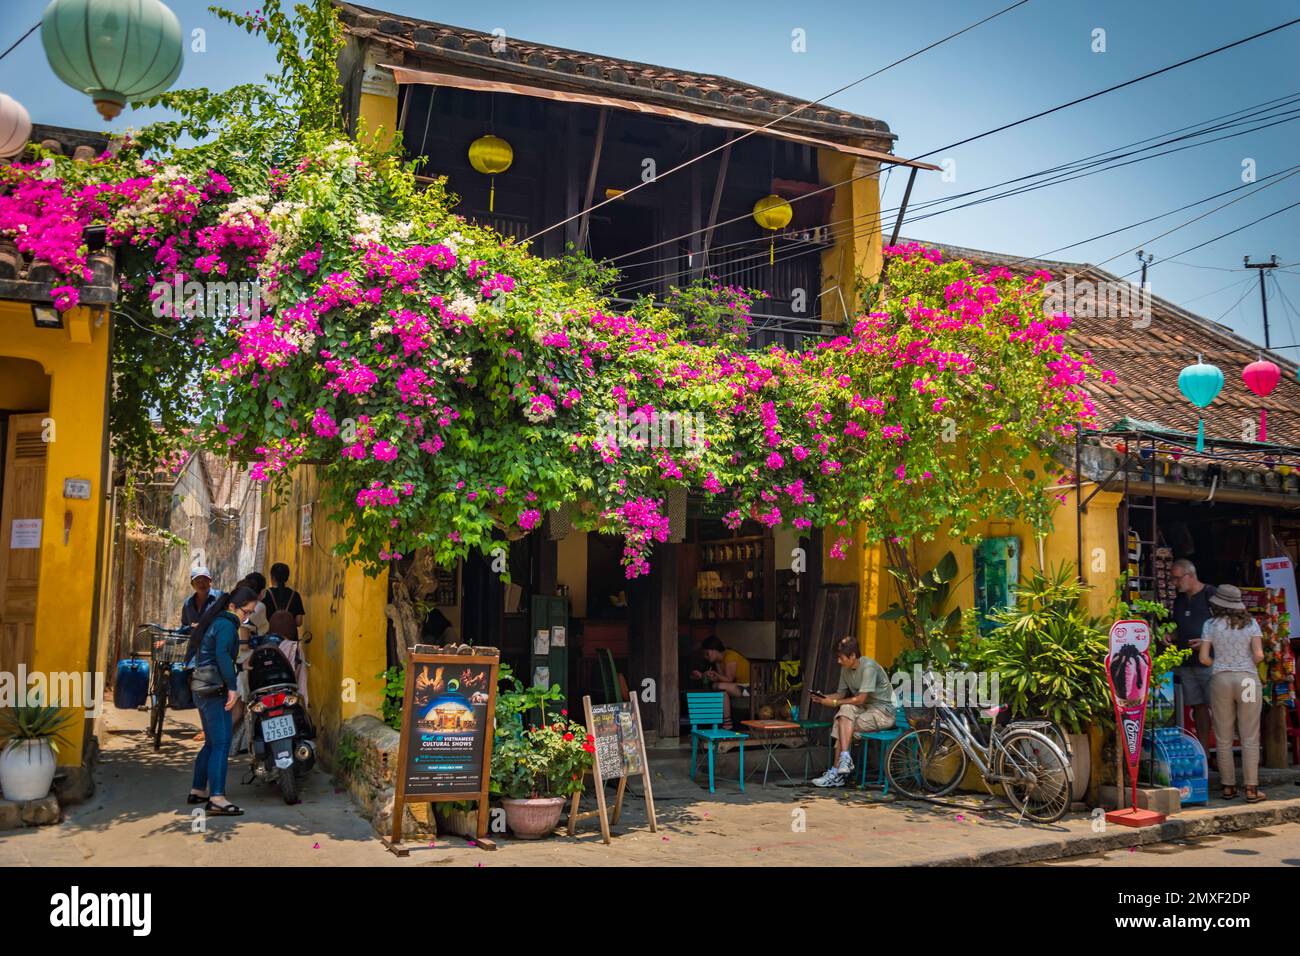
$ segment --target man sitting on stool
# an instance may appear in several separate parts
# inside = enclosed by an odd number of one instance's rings
[[[812,702],[837,709],[831,732],[832,739],[837,745],[838,760],[812,783],[819,787],[842,787],[854,769],[851,753],[854,733],[865,733],[887,729],[895,725],[895,708],[893,690],[887,673],[874,659],[860,655],[856,638],[844,637],[837,643],[836,658],[841,669],[837,692],[832,696],[812,695]]]

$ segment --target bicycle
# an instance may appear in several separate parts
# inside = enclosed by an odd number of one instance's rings
[[[175,665],[183,664],[189,656],[190,631],[189,627],[170,629],[150,622],[139,626],[136,634],[147,633],[151,636],[149,689],[150,711],[148,734],[152,739],[155,752],[160,750],[164,722],[168,701],[172,671]]]
[[[925,709],[921,724],[895,740],[885,755],[886,771],[891,787],[912,799],[938,799],[956,789],[972,761],[979,770],[987,788],[1000,783],[1009,802],[1024,817],[1038,823],[1052,823],[1060,819],[1071,805],[1073,775],[1067,753],[1048,735],[1032,726],[1035,722],[1013,722],[1000,728],[995,720],[985,736],[971,707],[956,712],[940,694],[934,707]],[[936,687],[933,671],[927,672],[924,679]]]

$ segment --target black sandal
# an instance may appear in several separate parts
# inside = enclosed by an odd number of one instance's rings
[[[1238,795],[1238,789],[1234,786],[1224,786],[1222,789],[1222,799],[1227,800],[1234,800]]]
[[[235,804],[218,805],[209,800],[206,805],[206,810],[208,814],[219,816],[236,816],[243,815],[244,811]]]
[[[1246,803],[1251,804],[1257,803],[1266,799],[1267,795],[1259,790],[1257,786],[1255,787],[1246,787]]]
[[[187,804],[194,805],[207,802],[209,798],[205,796],[201,796],[190,793],[187,797]]]

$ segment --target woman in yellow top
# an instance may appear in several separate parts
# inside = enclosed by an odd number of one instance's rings
[[[750,667],[749,660],[737,651],[727,648],[717,637],[711,636],[703,641],[701,647],[705,657],[711,666],[706,672],[692,671],[692,677],[709,681],[715,690],[724,693],[723,715],[724,719],[723,728],[731,729],[731,698],[749,697]]]

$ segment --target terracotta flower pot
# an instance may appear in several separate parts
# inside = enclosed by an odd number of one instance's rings
[[[540,839],[550,834],[558,824],[562,815],[565,797],[545,797],[541,798],[519,799],[505,798],[501,801],[505,811],[507,826],[518,839]]]

